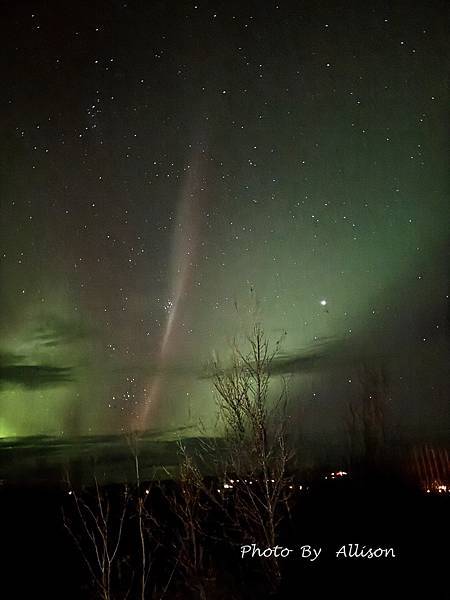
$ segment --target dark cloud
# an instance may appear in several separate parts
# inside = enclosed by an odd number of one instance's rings
[[[53,387],[62,383],[73,381],[73,369],[66,367],[59,367],[47,365],[41,365],[19,364],[24,357],[11,354],[0,354],[0,387],[7,387],[13,385],[19,385],[31,389]]]

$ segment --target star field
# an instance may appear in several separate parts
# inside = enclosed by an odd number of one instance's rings
[[[88,5],[35,2],[8,6],[3,20],[2,95],[0,282],[1,286],[0,359],[0,435],[104,433],[151,427],[174,428],[198,418],[214,421],[214,402],[209,383],[199,376],[212,352],[226,353],[227,340],[250,324],[255,307],[271,341],[288,332],[282,348],[285,357],[316,356],[314,369],[285,371],[291,379],[293,419],[301,417],[312,435],[334,434],[355,381],[354,370],[360,360],[386,363],[392,383],[392,411],[408,431],[423,427],[438,431],[446,383],[444,362],[448,352],[447,286],[448,216],[446,59],[448,50],[444,3],[350,2],[151,3],[95,0]],[[8,368],[27,365],[69,370],[69,377],[36,374],[31,384],[10,379]]]

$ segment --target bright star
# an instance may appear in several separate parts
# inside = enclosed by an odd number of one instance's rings
[[[326,306],[327,305],[327,301],[324,299],[323,298],[320,302],[320,303],[322,306]]]

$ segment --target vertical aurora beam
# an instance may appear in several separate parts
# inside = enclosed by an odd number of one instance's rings
[[[181,190],[173,233],[170,262],[169,281],[170,294],[167,303],[167,309],[168,315],[158,355],[156,372],[148,386],[149,394],[139,413],[135,429],[144,430],[148,428],[148,422],[151,415],[157,407],[164,386],[165,372],[175,354],[177,334],[185,298],[191,285],[198,245],[201,219],[201,207],[200,196],[203,178],[201,164],[201,153],[197,152],[188,166]]]

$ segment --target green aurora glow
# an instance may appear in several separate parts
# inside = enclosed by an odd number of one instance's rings
[[[10,7],[15,16],[3,59],[5,123],[1,154],[0,436],[52,435],[121,432],[136,426],[169,428],[202,419],[212,425],[215,413],[210,383],[200,375],[212,352],[226,353],[227,340],[249,326],[257,296],[259,316],[271,341],[287,330],[279,372],[289,376],[294,428],[300,420],[313,437],[338,435],[346,402],[356,391],[351,378],[360,361],[382,361],[390,370],[393,416],[404,429],[436,434],[443,428],[448,350],[447,291],[448,180],[447,176],[446,83],[442,58],[447,48],[445,28],[433,3],[411,11],[394,1],[387,24],[383,12],[307,4],[302,14],[271,10],[271,28],[256,16],[250,29],[237,26],[226,10],[214,26],[179,3],[169,17],[163,7],[127,12],[115,5],[98,38],[90,24],[104,22],[95,2],[87,24],[83,9],[73,8],[69,16],[43,7],[39,17],[45,35],[30,31],[22,7]],[[247,22],[252,7],[235,7],[242,23]],[[171,319],[169,349],[163,353],[164,337]]]

